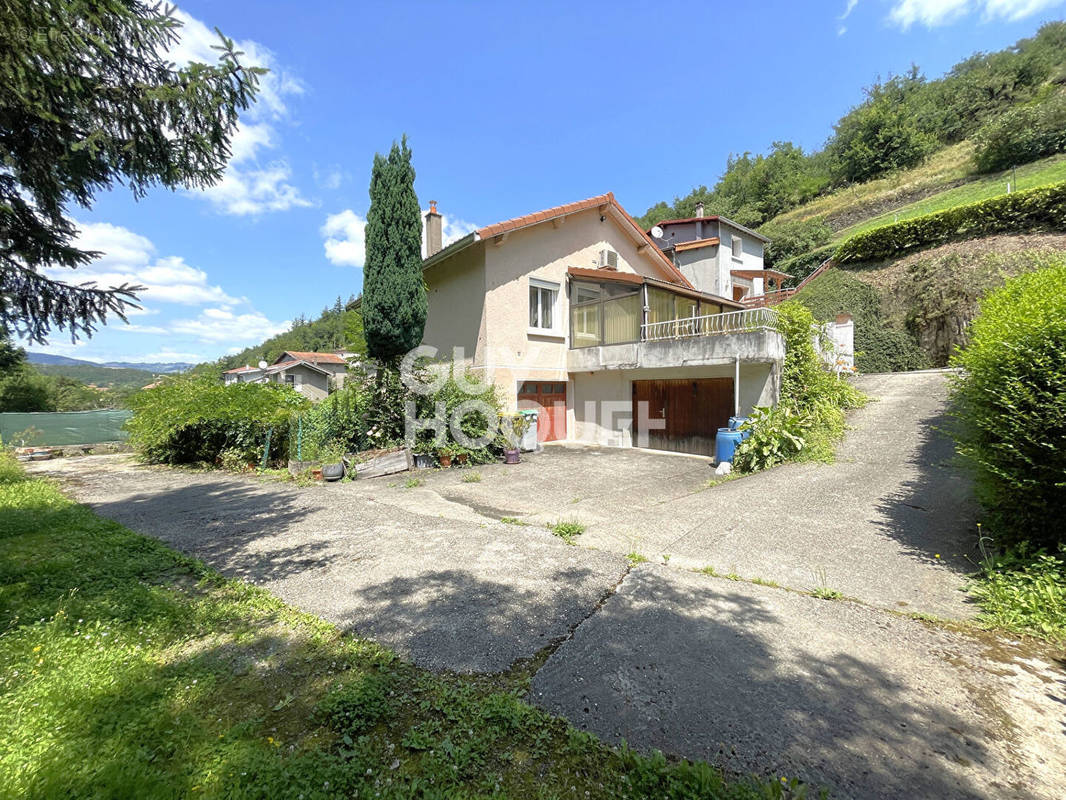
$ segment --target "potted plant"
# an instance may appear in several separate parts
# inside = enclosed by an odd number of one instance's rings
[[[451,466],[453,457],[456,453],[455,445],[447,444],[438,449],[437,455],[440,466],[446,468]]]
[[[466,450],[458,449],[455,455],[456,462],[461,466],[465,466],[469,460],[469,454]]]
[[[344,460],[344,449],[338,442],[331,442],[320,450],[320,457],[323,463],[322,468],[322,475],[324,480],[331,481],[336,481],[342,479],[345,473]]]
[[[501,414],[499,418],[499,431],[501,440],[500,445],[503,450],[505,464],[518,464],[520,460],[520,442],[531,422],[522,414]]]

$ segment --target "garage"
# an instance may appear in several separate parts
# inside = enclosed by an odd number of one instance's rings
[[[653,449],[713,456],[716,430],[720,427],[726,427],[730,416],[734,413],[734,384],[732,378],[702,378],[698,379],[634,380],[632,384],[633,418],[636,422],[637,434],[634,444],[643,440],[639,438],[644,433],[647,437],[647,447]],[[646,403],[646,413],[640,414],[640,403]]]
[[[518,387],[517,397],[519,410],[538,409],[537,432],[539,442],[566,440],[566,383],[555,381],[522,381]]]

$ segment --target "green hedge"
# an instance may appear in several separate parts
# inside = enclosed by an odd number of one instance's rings
[[[953,386],[953,412],[959,424],[954,432],[960,452],[975,469],[977,495],[988,513],[986,530],[991,530],[1000,545],[1028,544],[1053,547],[1066,541],[1066,365],[1066,270],[1066,257],[1057,265],[1012,279],[982,300],[971,328],[971,343],[953,359],[953,365],[962,369]]]
[[[171,464],[216,463],[227,453],[235,463],[255,463],[261,457],[268,431],[272,431],[270,456],[273,461],[287,456],[288,416],[311,406],[309,401],[291,388],[282,385],[244,383],[225,386],[214,378],[202,376],[182,376],[165,380],[159,387],[140,391],[129,399],[134,414],[126,423],[130,443],[145,461]]]
[[[942,244],[958,238],[970,238],[1007,232],[1046,230],[1066,230],[1066,181],[998,197],[895,223],[854,236],[840,245],[834,256],[838,264],[886,259],[913,249]]]

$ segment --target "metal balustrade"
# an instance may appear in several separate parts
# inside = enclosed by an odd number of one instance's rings
[[[672,339],[751,332],[767,330],[778,331],[778,314],[775,310],[767,308],[753,308],[739,311],[650,323],[641,326],[641,341],[658,341]]]

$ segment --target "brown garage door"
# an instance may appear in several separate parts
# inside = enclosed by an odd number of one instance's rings
[[[651,448],[710,456],[714,455],[714,438],[718,427],[726,427],[734,409],[733,378],[642,380],[633,381],[633,418],[637,423],[637,437],[644,431],[647,435],[647,446]],[[650,425],[640,426],[640,405],[643,401],[647,404],[646,417]],[[656,420],[664,420],[664,425],[656,426]],[[639,443],[639,438],[634,438],[634,444]]]

